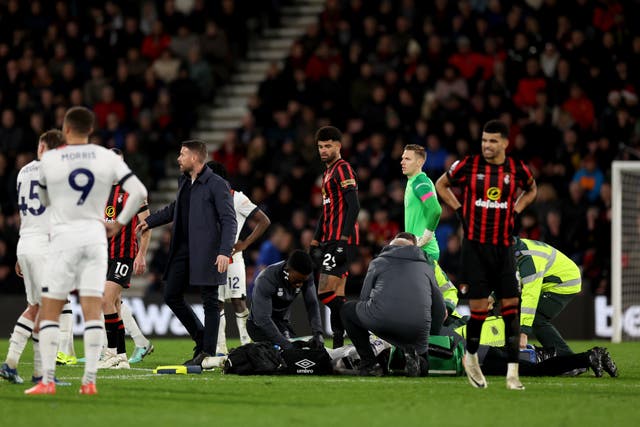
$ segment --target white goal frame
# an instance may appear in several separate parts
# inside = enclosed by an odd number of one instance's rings
[[[622,252],[622,186],[622,172],[636,172],[640,175],[640,161],[614,161],[612,164],[612,207],[611,252],[611,293],[612,315],[612,332],[611,341],[619,344],[622,340]]]

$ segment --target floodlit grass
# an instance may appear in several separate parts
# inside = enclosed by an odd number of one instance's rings
[[[298,376],[241,377],[221,374],[219,370],[198,375],[154,375],[151,370],[158,365],[178,364],[191,357],[191,343],[183,339],[154,340],[155,352],[131,370],[100,370],[98,384],[99,396],[78,396],[83,365],[57,368],[57,377],[72,383],[72,387],[58,387],[56,396],[26,396],[22,393],[28,386],[0,382],[0,425],[5,426],[84,426],[179,426],[184,427],[196,425],[249,427],[256,426],[436,426],[440,427],[459,426],[593,426],[608,427],[637,425],[640,413],[640,343],[611,344],[600,342],[571,342],[574,351],[582,351],[596,345],[607,345],[620,369],[620,378],[596,378],[589,372],[579,377],[522,378],[527,390],[522,392],[505,390],[503,377],[488,377],[489,388],[485,390],[472,389],[465,377],[413,378],[302,377]],[[31,377],[32,357],[29,345],[18,370],[26,381]],[[8,344],[6,340],[0,344],[0,356],[4,357]],[[81,342],[76,340],[76,347],[81,355]]]

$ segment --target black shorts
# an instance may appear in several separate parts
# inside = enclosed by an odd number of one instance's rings
[[[463,269],[462,276],[462,283],[468,284],[469,289],[467,295],[468,299],[478,299],[487,298],[493,290],[497,299],[504,298],[511,298],[520,296],[520,286],[517,278],[513,246],[508,247],[481,243],[464,239],[462,244],[461,255]]]
[[[342,278],[347,277],[351,263],[355,260],[357,252],[357,246],[353,245],[346,245],[346,262],[338,265],[335,260],[335,252],[337,244],[337,241],[328,241],[326,242],[321,242],[320,245],[323,255],[322,260],[321,273],[324,274],[340,277]]]
[[[117,258],[113,259],[109,259],[108,264],[107,281],[115,282],[127,290],[130,286],[130,280],[133,273],[133,266],[134,260],[131,258]]]

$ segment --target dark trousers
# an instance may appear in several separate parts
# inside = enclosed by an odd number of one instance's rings
[[[376,362],[375,355],[369,341],[369,331],[360,320],[357,315],[356,309],[357,301],[348,301],[343,306],[341,310],[341,316],[346,332],[354,345],[361,359],[361,367],[368,367],[373,366]]]
[[[574,354],[569,347],[560,334],[551,322],[566,306],[575,296],[575,294],[566,295],[544,292],[540,296],[532,328],[534,334],[543,347],[548,348],[555,348],[556,352],[558,356]]]
[[[557,376],[578,369],[590,368],[588,351],[583,353],[560,356],[550,358],[538,363],[533,363],[521,360],[519,363],[519,372],[520,376]],[[496,347],[489,347],[488,351],[481,363],[484,375],[506,375],[509,356],[507,352],[500,348]],[[485,346],[480,346],[481,349]]]
[[[166,303],[187,330],[191,337],[196,342],[196,347],[209,354],[215,355],[219,323],[218,286],[200,286],[203,304],[205,321],[204,326],[200,321],[189,304],[185,301],[184,294],[189,286],[189,256],[188,249],[183,247],[178,249],[170,261],[167,273],[167,281],[164,291],[164,299]]]

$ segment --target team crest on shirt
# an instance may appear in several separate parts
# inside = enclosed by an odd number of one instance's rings
[[[122,203],[124,198],[124,194],[120,194],[118,197],[118,198],[117,202],[120,203]]]
[[[113,218],[115,215],[115,207],[110,205],[105,208],[105,216],[108,218]]]
[[[504,179],[504,184],[507,185],[510,183],[510,174],[505,174]]]
[[[277,292],[277,296],[280,297],[282,297],[284,295],[283,288],[278,288]]]

